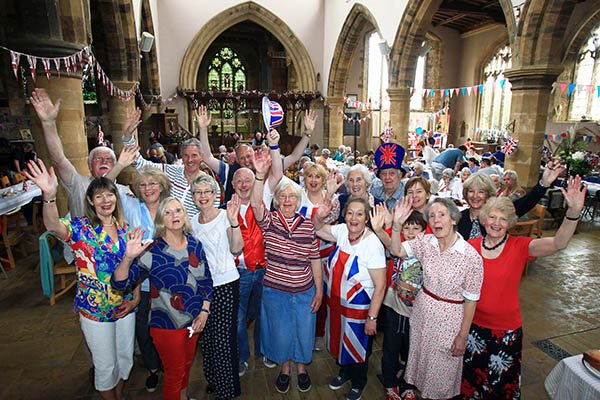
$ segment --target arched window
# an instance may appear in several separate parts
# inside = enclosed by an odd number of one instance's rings
[[[208,68],[208,88],[223,91],[234,91],[238,92],[246,90],[246,68],[236,53],[232,51],[229,47],[224,47],[216,53]]]
[[[511,68],[511,50],[509,44],[498,50],[498,51],[484,68],[483,72],[484,86],[480,107],[479,120],[480,127],[488,129],[503,129],[508,124],[510,116],[511,98],[511,91],[509,85],[505,79],[504,74],[505,70]]]
[[[577,63],[575,69],[575,83],[578,87],[571,96],[569,114],[569,119],[573,119],[577,120],[584,119],[600,120],[600,99],[597,95],[597,86],[600,85],[600,25],[592,32],[590,37],[580,51]]]

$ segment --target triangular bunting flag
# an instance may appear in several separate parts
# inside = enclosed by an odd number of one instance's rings
[[[503,89],[505,81],[505,79],[501,79],[503,80],[500,80],[500,87]]]
[[[600,86],[597,86],[597,89],[598,97],[600,97]]]
[[[48,81],[50,78],[50,59],[48,58],[42,58],[42,62]]]
[[[576,87],[578,85],[574,84],[569,84],[568,87],[568,96],[569,98]]]
[[[63,62],[64,62],[67,73],[70,75],[71,70],[70,59],[69,57],[63,57]]]
[[[471,96],[472,88],[473,87],[467,87],[467,91],[469,96]]]
[[[60,58],[53,58],[54,63],[58,74],[60,78]]]
[[[29,63],[30,71],[34,84],[35,86],[36,82],[36,73],[37,57],[28,55],[27,58],[27,59]]]
[[[10,50],[11,60],[12,68],[16,79],[18,80],[18,68],[20,60],[20,53]]]
[[[478,87],[480,93],[484,92],[483,91],[483,84],[479,84]]]
[[[431,89],[427,89],[426,91],[426,95],[429,96],[431,92]]]
[[[565,83],[560,83],[560,95],[562,95],[567,87],[568,85]]]
[[[458,95],[460,90],[459,88],[454,88],[455,94],[456,95]]]
[[[479,86],[476,85],[472,86],[473,91],[476,96],[478,93],[478,87]]]
[[[83,65],[84,61],[83,56],[83,50],[78,53],[77,54],[77,58],[78,58],[81,70],[83,71]]]
[[[592,85],[585,85],[586,95],[588,97],[589,97],[592,89]]]
[[[466,97],[466,88],[464,87],[461,88],[461,92],[464,98],[465,95]]]
[[[71,56],[70,57],[71,63],[73,68],[73,72],[77,73],[77,59],[75,54]]]
[[[552,85],[551,95],[552,94],[553,94],[556,88],[557,83],[555,81]]]
[[[435,89],[431,89],[431,91],[430,96],[433,97],[434,95]]]

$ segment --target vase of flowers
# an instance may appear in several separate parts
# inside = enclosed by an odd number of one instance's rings
[[[574,176],[578,175],[583,177],[590,174],[593,168],[592,158],[588,156],[588,153],[586,152],[587,144],[582,141],[578,142],[575,137],[575,130],[572,126],[567,133],[567,135],[556,150],[555,155],[561,162],[567,165],[567,172],[569,176]]]

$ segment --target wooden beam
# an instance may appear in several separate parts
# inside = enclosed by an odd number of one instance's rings
[[[442,26],[448,24],[449,24],[462,18],[466,16],[465,14],[458,14],[446,19],[440,22],[436,25],[434,26]]]

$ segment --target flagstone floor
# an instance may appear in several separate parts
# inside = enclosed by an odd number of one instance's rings
[[[73,290],[62,298],[52,307],[42,294],[39,274],[36,237],[29,235],[24,256],[20,257],[16,269],[8,271],[8,281],[0,276],[0,382],[0,399],[99,399],[89,380],[88,365],[83,352],[82,336],[76,316],[72,312]],[[528,275],[523,277],[520,292],[525,335],[523,361],[523,399],[547,399],[543,384],[545,377],[556,364],[559,357],[569,354],[578,354],[588,349],[600,347],[600,298],[597,291],[600,286],[600,269],[597,262],[600,251],[600,224],[583,223],[567,250],[555,256],[537,260],[530,265]],[[314,353],[314,359],[308,368],[313,384],[312,390],[303,394],[296,390],[294,376],[290,392],[285,395],[278,394],[273,385],[279,370],[265,368],[259,360],[250,359],[250,369],[241,380],[244,399],[344,399],[348,387],[333,393],[327,386],[329,380],[337,371],[334,359],[324,351]],[[377,377],[380,372],[382,334],[376,337],[373,355],[370,359],[369,380],[363,399],[385,399],[385,392]],[[136,357],[136,362],[126,387],[126,399],[161,399],[160,389],[153,393],[147,393],[144,388],[146,373],[140,359]],[[204,393],[205,384],[201,364],[201,356],[198,351],[191,372],[190,394],[199,399],[211,398]]]

